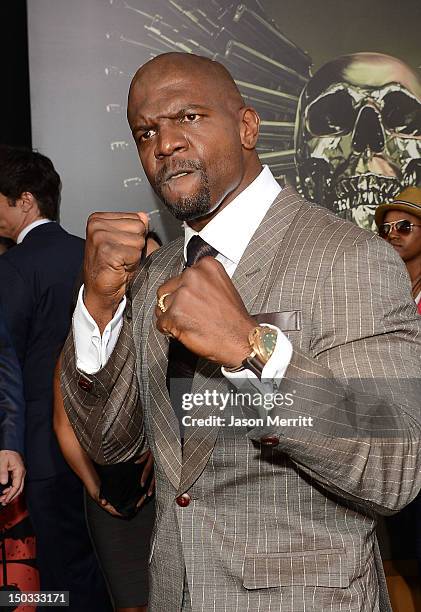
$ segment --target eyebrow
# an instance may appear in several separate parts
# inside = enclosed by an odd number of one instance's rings
[[[180,118],[186,114],[192,114],[189,112],[195,110],[200,109],[204,109],[203,105],[193,104],[192,105],[188,105],[185,107],[179,110],[174,116],[174,118]]]
[[[180,118],[184,115],[189,113],[189,111],[199,110],[208,111],[208,107],[207,107],[202,104],[188,104],[173,114],[163,115],[159,115],[158,119],[163,117],[166,118],[172,118],[176,119]],[[133,135],[139,131],[146,131],[151,128],[151,125],[141,123],[137,123],[131,131]]]
[[[145,131],[149,129],[150,129],[150,127],[144,124],[138,124],[134,126],[131,131],[132,135],[133,135],[140,131]]]

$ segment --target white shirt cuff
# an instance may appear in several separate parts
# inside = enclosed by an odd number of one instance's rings
[[[237,387],[241,386],[245,380],[249,380],[253,385],[263,392],[267,392],[269,385],[271,392],[274,386],[278,387],[284,376],[292,357],[293,348],[291,343],[282,331],[275,326],[268,324],[261,324],[278,332],[275,348],[271,356],[262,371],[261,381],[251,370],[245,368],[236,372],[229,372],[223,367],[221,367],[222,374]]]
[[[126,299],[124,296],[113,318],[107,325],[104,330],[102,337],[95,321],[89,313],[83,301],[83,294],[84,284],[80,289],[72,323],[76,357],[76,365],[77,369],[87,374],[93,374],[99,371],[107,362],[114,348],[119,336],[123,321],[123,314],[126,304]]]

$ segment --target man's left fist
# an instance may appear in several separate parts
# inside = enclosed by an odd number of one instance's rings
[[[193,266],[185,269],[182,274],[169,280],[160,287],[157,293],[157,300],[167,294],[161,303],[165,309],[164,313],[157,305],[155,309],[157,330],[177,339],[191,351],[199,356],[228,367],[238,367],[250,353],[248,334],[257,325],[247,311],[238,293],[221,263],[210,257],[205,257]]]

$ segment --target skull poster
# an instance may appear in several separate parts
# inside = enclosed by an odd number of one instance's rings
[[[377,53],[357,53],[335,59],[318,70],[305,87],[301,95],[297,115],[295,138],[298,190],[308,199],[322,204],[341,216],[355,222],[362,227],[375,230],[374,212],[377,205],[390,200],[404,188],[421,183],[421,77],[403,62],[393,57]]]

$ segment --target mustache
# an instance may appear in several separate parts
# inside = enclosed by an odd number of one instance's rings
[[[164,165],[160,168],[156,174],[155,179],[155,185],[158,186],[162,185],[165,182],[172,176],[181,172],[195,171],[193,170],[204,171],[204,164],[197,160],[179,160],[176,162],[170,162]]]

